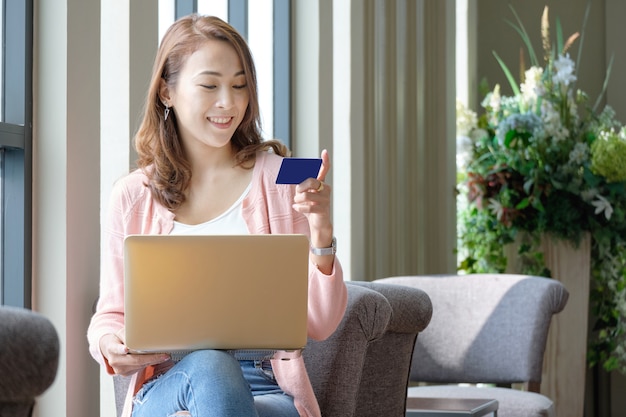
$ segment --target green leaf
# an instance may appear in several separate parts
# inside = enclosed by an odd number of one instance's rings
[[[543,102],[543,98],[542,96],[538,96],[535,109],[535,114],[540,115],[541,115],[541,110]]]
[[[500,65],[511,86],[512,89],[515,96],[519,96],[520,94],[520,89],[515,79],[504,62],[501,59],[498,54],[494,51],[493,50],[493,54]]]
[[[518,25],[517,26],[512,23],[507,21],[520,35],[527,48],[531,62],[531,66],[539,66],[539,62],[536,55],[533,47],[527,32],[521,20],[515,10],[513,6],[509,4],[511,10],[517,21]]]
[[[526,243],[521,243],[518,250],[518,255],[523,255],[527,253],[529,253],[532,248],[532,247],[530,244]]]
[[[585,167],[583,173],[583,177],[585,181],[590,187],[591,188],[596,188],[600,185],[601,180],[598,176],[594,175],[588,167]]]
[[[493,89],[489,86],[489,84],[487,80],[484,76],[480,81],[478,85],[478,89],[480,96],[484,97],[485,96]]]
[[[469,273],[473,271],[474,266],[476,262],[475,259],[474,259],[470,257],[466,257],[460,264],[458,268],[458,270],[460,270],[465,271]]]
[[[510,146],[513,140],[517,137],[517,133],[516,130],[512,129],[508,131],[505,136],[504,144],[506,148],[510,148]]]
[[[530,194],[530,191],[534,183],[534,179],[532,178],[528,178],[524,183],[523,187],[524,191],[528,194]]]
[[[530,202],[530,201],[528,197],[526,197],[519,203],[515,206],[516,209],[521,210],[529,206]]]
[[[619,182],[617,183],[611,183],[607,184],[607,188],[611,194],[618,195],[626,195],[626,184],[623,182]]]
[[[606,93],[614,59],[614,54],[612,54],[611,57],[606,73],[602,89],[593,107],[592,113],[596,113],[599,106],[602,100],[602,99]]]
[[[550,181],[553,186],[557,189],[563,189],[565,188],[563,183],[559,181],[553,179]]]
[[[580,66],[580,62],[582,55],[582,48],[584,43],[585,31],[591,7],[591,0],[588,0],[583,20],[580,39],[579,48],[577,56],[576,68],[576,72],[579,70]]]
[[[610,372],[619,368],[619,363],[617,358],[613,357],[609,357],[604,363],[603,368],[608,372]]]
[[[556,27],[557,47],[557,54],[561,54],[563,50],[564,46],[562,28],[560,21],[560,20],[557,16],[556,21]]]

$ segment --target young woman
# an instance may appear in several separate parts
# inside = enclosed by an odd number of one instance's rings
[[[328,152],[322,151],[322,167],[317,178],[310,178],[296,186],[275,185],[275,180],[285,149],[278,141],[263,141],[261,135],[255,69],[249,48],[235,29],[218,18],[190,15],[175,22],[166,33],[156,56],[142,123],[135,138],[139,168],[115,183],[103,231],[104,242],[99,302],[88,331],[91,354],[112,374],[133,375],[124,411],[126,416],[179,416],[321,416],[302,358],[285,361],[239,361],[224,351],[204,350],[193,352],[175,364],[168,355],[130,355],[124,341],[123,239],[130,234],[308,234],[312,249],[309,260],[308,336],[319,341],[332,334],[344,314],[347,296],[341,268],[333,251],[315,250],[331,247],[334,243],[330,209],[331,188],[323,182],[330,168]]]

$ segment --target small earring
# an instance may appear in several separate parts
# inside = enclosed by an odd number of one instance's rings
[[[164,114],[164,121],[167,121],[170,111],[170,107],[165,102],[163,103],[165,107]]]

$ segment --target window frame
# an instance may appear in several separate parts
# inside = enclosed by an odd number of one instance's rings
[[[33,0],[26,0],[19,2],[2,0],[2,29],[3,33],[2,64],[2,112],[0,119],[0,145],[2,157],[0,195],[0,305],[9,305],[18,307],[31,308],[32,303],[32,94],[33,44]]]

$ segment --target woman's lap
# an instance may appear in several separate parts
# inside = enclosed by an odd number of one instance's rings
[[[213,350],[192,352],[167,372],[154,380],[147,382],[134,398],[133,417],[176,416],[181,410],[188,410],[193,417],[224,417],[228,416],[273,417],[297,417],[298,414],[291,397],[283,393],[275,382],[268,362],[252,361],[239,362],[226,352]]]

